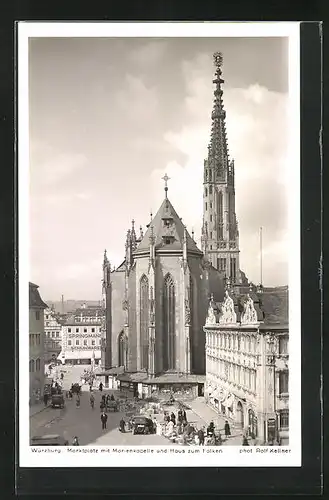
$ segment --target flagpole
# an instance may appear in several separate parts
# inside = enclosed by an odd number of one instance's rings
[[[263,284],[263,263],[262,246],[262,227],[260,227],[260,281],[261,287]]]

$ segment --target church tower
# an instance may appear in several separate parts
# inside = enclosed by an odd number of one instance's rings
[[[223,91],[221,87],[225,80],[221,79],[223,58],[221,53],[215,53],[213,57],[215,69],[215,76],[213,82],[215,86],[214,93],[214,102],[211,117],[212,121],[210,142],[208,146],[208,157],[204,161],[203,202],[202,249],[207,261],[211,263],[218,270],[223,272],[232,285],[240,283],[239,252],[239,238],[238,225],[235,212],[235,183],[234,160],[229,159],[225,122],[226,114],[222,100]]]

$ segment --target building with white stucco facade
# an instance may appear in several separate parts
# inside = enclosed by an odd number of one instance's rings
[[[274,321],[272,310],[278,313],[278,306],[287,310],[287,287],[276,292],[263,290],[259,295],[253,291],[247,294],[236,294],[232,291],[227,291],[223,303],[218,305],[211,301],[209,307],[207,320],[204,329],[206,336],[206,374],[205,395],[207,403],[215,408],[219,414],[227,418],[246,433],[256,438],[259,444],[272,443],[288,444],[289,418],[289,392],[288,381],[289,377],[288,354],[289,331],[287,321],[279,320]]]

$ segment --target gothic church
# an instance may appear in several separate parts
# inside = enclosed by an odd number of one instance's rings
[[[221,72],[222,56],[218,53],[214,54],[215,75],[214,104],[211,117],[212,122],[210,143],[208,147],[208,156],[204,163],[202,243],[201,251],[187,230],[168,197],[168,176],[164,176],[165,186],[164,199],[156,214],[150,221],[144,235],[141,227],[138,237],[133,223],[127,234],[124,260],[117,269],[112,269],[105,250],[103,265],[103,298],[106,309],[106,332],[102,352],[102,364],[104,371],[123,366],[126,373],[134,374],[131,380],[160,382],[166,380],[174,383],[183,377],[187,381],[205,373],[205,335],[203,331],[210,298],[216,302],[222,302],[227,285],[238,287],[246,282],[245,275],[239,270],[239,236],[235,208],[234,161],[229,159],[226,134]]]

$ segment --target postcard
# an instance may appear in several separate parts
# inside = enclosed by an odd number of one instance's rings
[[[299,22],[69,23],[18,23],[18,139],[19,219],[19,465],[25,467],[197,466],[202,467],[301,466],[300,245]]]

